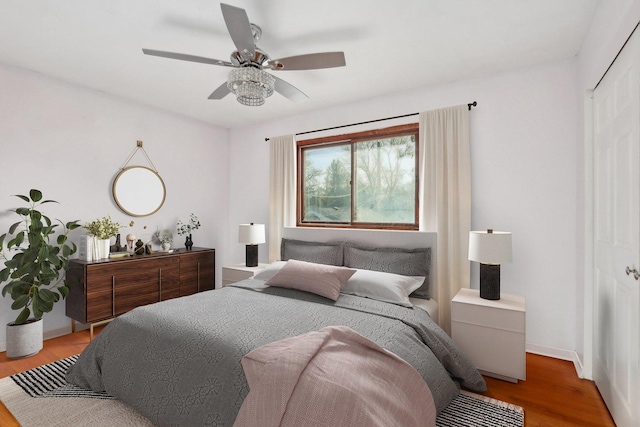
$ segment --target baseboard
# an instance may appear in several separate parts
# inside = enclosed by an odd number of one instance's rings
[[[60,328],[49,331],[45,331],[43,334],[43,340],[46,340],[69,334],[71,333],[71,328],[72,327],[68,326],[66,327]]]
[[[575,351],[555,348],[532,344],[526,344],[526,352],[568,361],[573,363],[576,370],[577,376],[580,378],[584,378],[583,373],[583,367],[578,355]]]

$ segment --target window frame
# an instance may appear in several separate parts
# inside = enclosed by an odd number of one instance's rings
[[[297,156],[296,163],[297,173],[296,196],[296,226],[301,227],[320,227],[343,228],[376,229],[401,230],[419,230],[419,196],[420,192],[419,171],[419,123],[410,123],[381,129],[377,129],[346,134],[336,135],[297,141]],[[351,147],[351,183],[353,182],[354,172],[354,151],[353,147],[356,143],[376,139],[390,138],[400,136],[415,136],[415,179],[414,223],[390,223],[354,222],[354,186],[350,184],[351,198],[351,219],[349,223],[319,222],[302,221],[304,205],[304,196],[303,185],[304,169],[303,152],[307,149],[314,147],[343,145],[348,143]]]

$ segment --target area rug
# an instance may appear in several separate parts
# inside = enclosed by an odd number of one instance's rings
[[[39,426],[61,427],[88,426],[110,427],[114,426],[152,426],[151,422],[123,403],[104,393],[97,393],[85,390],[69,384],[64,379],[66,372],[78,357],[72,356],[0,380],[0,400],[24,427]],[[436,421],[437,427],[524,427],[524,412],[521,407],[472,393],[462,391],[458,397],[446,408],[441,412]]]

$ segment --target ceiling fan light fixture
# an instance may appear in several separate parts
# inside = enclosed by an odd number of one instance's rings
[[[275,83],[275,78],[269,74],[258,68],[252,67],[243,67],[232,70],[229,74],[227,84],[229,91],[235,95],[239,103],[250,106],[259,106],[265,104],[265,99],[273,94]]]

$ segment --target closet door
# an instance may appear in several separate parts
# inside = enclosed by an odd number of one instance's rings
[[[593,351],[594,379],[618,427],[640,426],[640,403],[639,335],[640,283],[638,279],[640,268],[640,131],[640,31],[635,32],[594,92],[594,250],[594,347]]]

